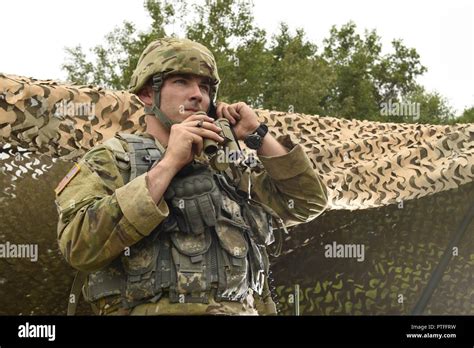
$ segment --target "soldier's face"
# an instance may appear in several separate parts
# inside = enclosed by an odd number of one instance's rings
[[[170,77],[166,78],[161,89],[160,109],[164,112],[167,117],[178,122],[182,121],[199,111],[207,111],[210,104],[210,87],[208,78],[187,74],[180,74],[178,75],[171,75]]]

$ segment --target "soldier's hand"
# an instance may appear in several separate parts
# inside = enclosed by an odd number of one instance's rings
[[[222,131],[218,126],[213,123],[214,119],[206,115],[191,115],[184,121],[178,124],[171,125],[170,135],[166,152],[163,160],[178,171],[194,159],[194,155],[201,155],[203,148],[203,138],[207,138],[212,139],[220,143],[225,140],[218,134]],[[202,126],[197,128],[197,124],[202,120]]]
[[[220,102],[217,106],[217,110],[216,110],[218,118],[227,118],[233,128],[237,140],[244,140],[247,136],[255,131],[258,127],[260,125],[258,117],[254,110],[244,102],[238,102],[230,105],[226,103]]]

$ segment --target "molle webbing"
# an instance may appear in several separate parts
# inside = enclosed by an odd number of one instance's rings
[[[159,150],[158,150],[154,140],[139,136],[131,134],[127,134],[121,133],[120,135],[129,145],[129,153],[131,168],[130,181],[139,176],[147,172],[151,167],[157,160],[161,159],[162,155]]]

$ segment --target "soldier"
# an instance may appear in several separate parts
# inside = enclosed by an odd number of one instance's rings
[[[138,96],[145,105],[146,133],[120,134],[89,151],[60,183],[55,191],[59,215],[58,238],[60,249],[68,263],[79,271],[73,288],[80,289],[96,314],[110,315],[215,314],[276,314],[268,284],[269,263],[267,247],[275,241],[274,232],[288,226],[310,221],[323,212],[327,203],[326,190],[315,173],[302,147],[293,143],[287,135],[275,140],[264,123],[260,124],[256,113],[244,103],[215,105],[219,79],[215,59],[210,51],[202,45],[186,39],[165,38],[152,42],[142,53],[131,80],[130,91]],[[256,150],[262,167],[259,172],[241,163],[237,177],[232,179],[228,170],[214,170],[203,151],[204,142],[209,139],[224,145],[224,131],[215,123],[217,119],[230,121],[236,140],[243,140],[249,148]],[[74,311],[77,298],[72,297],[73,302],[67,312]],[[84,287],[80,279],[85,276]]]

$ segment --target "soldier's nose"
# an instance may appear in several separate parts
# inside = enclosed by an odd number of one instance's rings
[[[190,99],[195,100],[196,100],[199,102],[201,102],[203,98],[202,92],[200,87],[198,83],[193,83],[192,86],[191,96]]]

